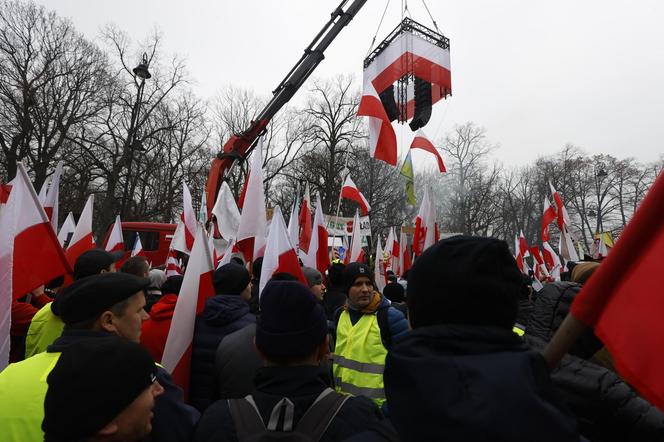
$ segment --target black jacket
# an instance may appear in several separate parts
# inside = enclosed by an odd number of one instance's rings
[[[191,440],[194,428],[200,416],[199,412],[191,406],[185,404],[182,390],[174,383],[172,378],[166,370],[159,366],[157,373],[157,380],[164,389],[164,393],[155,399],[154,416],[152,420],[152,430],[147,440],[173,442],[186,442]],[[61,336],[55,340],[53,344],[48,347],[47,352],[61,352],[68,346],[76,342],[112,336],[112,333],[81,330],[64,330]]]
[[[215,357],[219,343],[225,336],[247,326],[255,323],[255,316],[250,313],[249,304],[238,295],[215,295],[207,300],[203,311],[196,319],[192,350],[192,356],[189,400],[192,405],[202,412],[218,397],[215,381]]]
[[[346,294],[341,287],[334,287],[328,287],[328,288],[323,299],[323,303],[325,308],[327,319],[331,321],[334,320],[335,314],[337,310],[345,304],[346,300]]]
[[[257,371],[263,364],[254,347],[254,339],[257,325],[252,324],[224,337],[217,348],[215,362],[215,374],[220,398],[240,398],[250,394],[253,389],[253,381]]]
[[[591,345],[593,336],[588,335],[583,337],[572,353],[565,356],[558,367],[552,373],[552,380],[561,392],[568,405],[578,417],[580,433],[591,441],[664,441],[664,414],[641,397],[614,372],[579,356],[589,357],[597,348]],[[558,282],[546,286],[540,292],[526,330],[526,342],[534,349],[542,351],[568,312],[572,301],[580,289],[578,284],[566,282]]]
[[[509,330],[492,327],[465,325],[437,325],[416,329],[395,344],[388,354],[384,376],[385,387],[390,419],[403,441],[458,441],[467,442],[526,441],[551,442],[579,441],[574,418],[561,404],[554,392],[545,362],[541,355],[530,351],[520,338]]]
[[[319,376],[319,368],[312,366],[299,366],[295,367],[265,367],[258,370],[255,380],[255,389],[252,394],[264,421],[268,421],[273,407],[284,397],[288,397],[294,404],[294,425],[296,426],[303,415],[317,397],[327,386]],[[354,397],[347,400],[326,431],[321,439],[322,442],[340,441],[369,428],[382,419],[379,409],[366,397]],[[235,426],[226,400],[219,400],[209,407],[201,419],[196,431],[194,441],[199,442],[211,442],[215,441],[238,442]]]

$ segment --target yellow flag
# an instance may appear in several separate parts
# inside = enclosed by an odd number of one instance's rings
[[[411,155],[410,150],[405,158],[402,166],[400,170],[401,175],[406,178],[406,191],[407,199],[408,203],[414,207],[417,203],[415,195],[414,182],[414,173],[412,163]]]

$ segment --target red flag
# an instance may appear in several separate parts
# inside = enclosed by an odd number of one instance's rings
[[[517,266],[521,272],[522,273],[527,273],[525,270],[523,252],[522,254],[519,236],[515,236],[515,258]]]
[[[44,208],[50,220],[55,232],[58,232],[59,206],[59,189],[60,181],[63,171],[63,163],[61,160],[57,165],[49,187],[46,193],[44,204]]]
[[[549,241],[550,239],[548,226],[557,216],[556,212],[553,206],[551,206],[549,199],[545,195],[543,213],[541,224],[541,235],[542,241]]]
[[[351,262],[364,262],[364,252],[361,245],[362,239],[360,223],[359,213],[360,212],[356,211],[353,222],[353,228],[351,240],[351,250],[346,255],[345,263],[347,264]]]
[[[73,268],[77,259],[83,252],[95,248],[95,244],[92,229],[92,221],[94,198],[94,194],[89,196],[89,197],[84,207],[66,251],[66,255],[70,265]]]
[[[406,235],[404,233],[401,229],[400,236],[399,245],[400,249],[399,264],[399,274],[402,275],[410,269],[411,265],[411,253],[408,247]]]
[[[425,188],[424,194],[417,217],[415,219],[415,225],[413,241],[413,251],[416,257],[418,256],[425,250],[436,242],[437,232],[435,217],[436,216],[435,207],[431,201],[428,188]]]
[[[194,238],[197,227],[197,222],[196,215],[193,209],[191,193],[185,181],[183,179],[183,211],[181,216],[184,226],[184,234],[187,250],[187,252],[190,252],[193,246]]]
[[[104,249],[109,252],[122,251],[124,250],[124,242],[122,230],[121,223],[120,215],[117,215],[114,223],[110,233],[107,239]]]
[[[561,263],[560,259],[557,254],[553,249],[548,242],[543,242],[543,248],[542,252],[544,261],[549,273],[554,280],[560,280],[561,267]]]
[[[11,191],[12,185],[10,184],[0,184],[0,204],[5,204],[7,201]]]
[[[167,279],[169,276],[182,275],[182,270],[178,259],[175,250],[169,249],[166,262],[166,270],[165,270]]]
[[[317,203],[314,220],[314,229],[308,253],[304,254],[301,258],[305,266],[315,268],[324,275],[329,265],[330,260],[328,250],[328,234],[322,209],[322,205],[320,193],[317,198]]]
[[[412,142],[410,146],[411,149],[422,149],[428,152],[433,154],[436,158],[439,170],[442,173],[447,172],[441,156],[431,141],[429,140],[420,128],[416,133],[416,135]]]
[[[296,251],[290,241],[284,220],[278,205],[274,211],[267,240],[259,285],[259,295],[274,273],[288,273],[294,276],[301,282],[307,286],[307,283],[299,263]]]
[[[565,207],[561,196],[553,186],[551,182],[549,182],[550,188],[557,210],[557,222],[558,228],[562,231],[564,225],[571,226],[571,222],[568,214]]]
[[[262,162],[263,140],[261,139],[257,145],[252,156],[250,173],[248,180],[246,195],[240,218],[236,241],[237,248],[241,250],[247,262],[251,262],[255,259],[263,255],[265,249],[267,226],[264,189],[263,182]]]
[[[586,284],[572,305],[571,314],[587,325],[592,327],[612,355],[616,368],[627,383],[633,386],[648,400],[660,409],[664,409],[664,353],[662,349],[664,298],[662,294],[660,278],[664,255],[664,175],[660,173],[658,178],[626,227],[615,246]]]
[[[300,209],[299,218],[300,232],[299,247],[304,253],[308,253],[312,234],[312,229],[311,210],[312,206],[310,196],[309,185],[307,182],[305,189],[302,205]]]
[[[361,211],[363,216],[366,216],[371,209],[371,208],[367,200],[359,190],[348,174],[342,187],[341,194],[342,198],[350,199],[356,202],[360,205]]]
[[[10,314],[12,300],[16,299],[56,277],[71,272],[70,268],[57,238],[32,186],[22,163],[18,163],[17,177],[14,179],[12,191],[5,205],[0,210],[0,371],[7,365],[9,353]]]
[[[523,258],[530,256],[529,251],[529,247],[526,241],[523,231],[520,231],[519,242],[519,249],[520,253]]]
[[[360,101],[357,114],[359,116],[367,116],[369,121],[369,143],[371,156],[394,166],[397,164],[397,147],[396,134],[386,113],[382,103],[370,78],[367,77],[367,71],[365,71],[363,94]]]
[[[184,276],[167,338],[161,363],[172,375],[175,382],[184,390],[186,399],[188,392],[190,373],[192,345],[196,316],[202,312],[207,299],[215,295],[215,291],[212,282],[212,278],[214,269],[206,235],[203,228],[198,228],[195,236],[195,240]]]

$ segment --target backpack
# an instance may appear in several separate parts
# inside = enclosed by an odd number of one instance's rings
[[[235,425],[237,436],[239,442],[267,442],[271,441],[292,442],[318,442],[349,396],[338,393],[327,387],[317,398],[300,420],[296,426],[292,428],[293,421],[294,403],[285,397],[274,406],[267,427],[263,421],[259,411],[252,396],[249,395],[241,399],[228,399],[229,409]],[[280,432],[277,428],[283,410],[283,428]]]
[[[377,318],[377,322],[380,330],[381,339],[386,349],[390,349],[392,342],[392,335],[390,331],[388,315],[389,307],[385,308],[379,308],[376,313]],[[334,326],[334,337],[336,340],[336,331],[338,327],[338,324],[340,317],[344,310],[341,306],[335,313],[333,322]]]

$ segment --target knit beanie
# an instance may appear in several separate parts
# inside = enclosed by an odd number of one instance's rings
[[[171,294],[179,295],[183,280],[183,275],[174,275],[169,277],[168,277],[162,285],[161,290],[164,295]]]
[[[213,283],[216,294],[223,294],[238,295],[246,288],[250,281],[250,275],[247,269],[244,267],[232,262],[222,266],[215,270],[213,278]]]
[[[259,350],[269,358],[300,358],[311,354],[315,348],[324,342],[327,332],[327,322],[324,309],[310,290],[301,283],[296,281],[275,281],[271,280],[266,285],[261,294],[260,303],[261,314],[257,321],[255,341]]]
[[[365,277],[369,278],[372,284],[375,287],[373,271],[366,265],[362,263],[353,262],[347,265],[343,272],[343,284],[345,293],[347,294],[352,286],[355,282],[357,278],[361,277]]]
[[[311,267],[303,266],[302,270],[309,287],[316,285],[322,284],[322,274],[316,269]]]
[[[456,236],[438,242],[423,252],[411,268],[408,281],[407,296],[411,324],[413,328],[441,324],[471,324],[495,326],[511,329],[516,319],[517,309],[517,299],[523,287],[521,275],[505,241],[492,238],[461,236]]]
[[[150,354],[140,345],[118,337],[110,337],[81,342],[70,345],[62,353],[57,363],[47,378],[48,388],[44,403],[44,417],[42,425],[46,440],[78,440],[93,436],[116,417],[156,380],[157,368]]]

